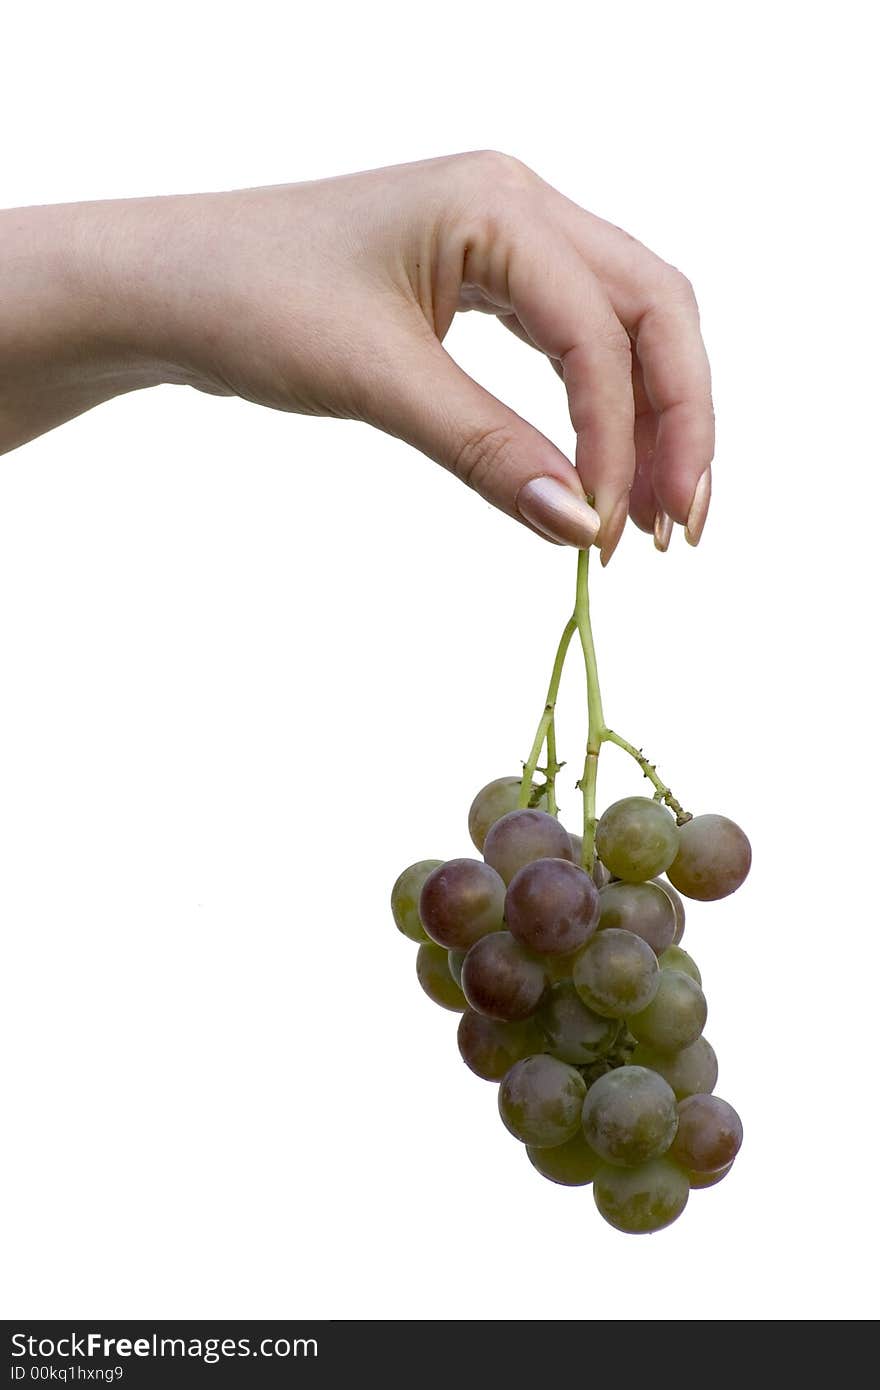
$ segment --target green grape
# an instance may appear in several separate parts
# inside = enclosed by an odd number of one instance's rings
[[[599,930],[618,928],[629,931],[642,938],[658,956],[672,943],[676,926],[675,910],[670,898],[655,882],[628,883],[616,882],[602,889],[599,901]]]
[[[605,1163],[634,1166],[659,1156],[671,1147],[678,1125],[678,1114],[673,1090],[660,1075],[644,1067],[628,1065],[613,1070],[596,1080],[588,1091],[583,1108],[583,1128],[587,1142]]]
[[[563,981],[553,986],[535,1016],[535,1021],[546,1042],[545,1050],[559,1059],[572,1064],[587,1064],[595,1061],[614,1046],[620,1030],[619,1021],[597,1015],[582,1002],[571,982]]]
[[[598,1156],[590,1149],[582,1134],[578,1132],[563,1144],[552,1147],[527,1146],[527,1154],[534,1168],[544,1177],[562,1186],[583,1186],[590,1183],[600,1163]]]
[[[515,1062],[525,1057],[543,1052],[543,1037],[531,1020],[519,1023],[505,1022],[489,1018],[469,1008],[463,1014],[459,1024],[457,1037],[460,1054],[467,1066],[477,1075],[486,1080],[499,1082]]]
[[[504,1021],[517,1021],[530,1017],[540,1004],[548,983],[543,964],[528,952],[505,930],[485,936],[469,950],[462,968],[462,988],[469,1004],[480,1013]]]
[[[508,776],[495,779],[482,788],[475,797],[469,811],[468,826],[471,839],[479,852],[483,851],[486,835],[493,824],[504,815],[518,808],[521,777]],[[546,810],[546,793],[542,793],[536,804],[538,808]],[[537,789],[532,787],[533,796]]]
[[[690,1190],[687,1175],[675,1164],[663,1156],[634,1168],[622,1168],[603,1164],[594,1174],[593,1191],[597,1209],[607,1222],[622,1232],[636,1234],[652,1233],[668,1226],[679,1216],[686,1206]]]
[[[722,815],[709,814],[696,817],[680,827],[678,852],[666,871],[672,885],[688,897],[704,901],[718,900],[734,892],[746,878],[751,864],[751,846],[744,832],[732,821]]]
[[[467,1000],[450,973],[448,963],[448,953],[444,948],[432,942],[426,942],[419,947],[416,960],[417,977],[422,988],[431,1000],[444,1008],[456,1012],[463,1012],[467,1005]]]
[[[454,949],[448,950],[448,961],[449,971],[453,979],[460,988],[463,963],[467,952],[465,949]]]
[[[699,1037],[706,1022],[707,1010],[706,1000],[699,985],[689,976],[679,970],[659,970],[659,985],[651,1003],[642,1011],[627,1017],[628,1028],[638,1041],[661,1052],[672,1053],[687,1047]]]
[[[516,939],[528,949],[544,955],[570,955],[584,945],[596,928],[599,911],[599,894],[590,876],[577,865],[564,859],[544,858],[531,862],[518,871],[509,884],[504,906],[507,928]]]
[[[678,946],[684,933],[686,916],[684,904],[680,896],[668,881],[663,876],[654,878],[652,882],[656,883],[667,895],[672,903],[675,912],[676,924],[672,944]]]
[[[633,933],[621,929],[609,928],[594,935],[575,959],[572,970],[572,981],[577,992],[589,1009],[604,1016],[620,1018],[645,1008],[653,998],[659,985],[660,972],[656,957],[648,944]]]
[[[505,1126],[520,1142],[538,1147],[549,1147],[563,1143],[579,1131],[586,1088],[584,1080],[575,1068],[547,1055],[535,1055],[516,1062],[504,1077],[499,1090],[499,1110]]]
[[[505,887],[499,875],[488,865],[477,859],[457,858],[444,863],[430,873],[424,883],[419,900],[419,912],[424,929],[432,940],[448,949],[467,949],[482,937],[503,927]]]
[[[701,1189],[715,1185],[728,1175],[734,1165],[733,1161],[713,1172],[702,1173],[690,1170],[687,1175],[691,1189]]]
[[[491,826],[484,844],[484,858],[501,876],[508,885],[517,872],[528,863],[538,859],[549,858],[572,859],[570,836],[554,817],[540,810],[523,809],[513,811],[502,817]]]
[[[699,1093],[711,1093],[717,1081],[718,1067],[716,1055],[710,1043],[702,1035],[689,1045],[674,1053],[661,1053],[640,1043],[634,1049],[631,1059],[633,1064],[649,1068],[662,1076],[673,1090],[678,1101]]]
[[[702,978],[698,966],[691,956],[683,948],[673,945],[661,953],[658,959],[661,970],[673,969],[679,971],[690,976],[698,985],[702,986]]]
[[[700,1172],[715,1172],[734,1160],[742,1144],[743,1130],[740,1117],[731,1105],[719,1097],[708,1094],[694,1094],[681,1101],[678,1106],[679,1125],[671,1155],[686,1170]]]
[[[599,857],[614,876],[626,882],[641,882],[662,873],[674,859],[678,846],[678,830],[674,819],[661,803],[642,797],[628,797],[614,803],[604,812],[597,825],[596,846]]]
[[[400,874],[394,885],[391,896],[391,905],[394,921],[399,930],[411,940],[421,943],[429,941],[419,915],[419,899],[424,882],[432,871],[441,866],[443,860],[429,859],[412,864]]]

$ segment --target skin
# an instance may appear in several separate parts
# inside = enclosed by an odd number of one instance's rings
[[[697,544],[708,507],[714,435],[709,372],[693,290],[684,276],[626,233],[575,205],[514,158],[485,150],[315,182],[219,193],[19,209],[0,213],[0,450],[8,451],[117,394],[170,382],[295,413],[362,420],[410,443],[504,511],[554,541],[582,546],[596,541],[607,564],[629,516],[665,550],[673,521]],[[573,464],[546,438],[462,371],[441,346],[455,314],[468,309],[488,313],[550,360],[564,384],[577,441]],[[526,491],[537,478],[553,482]]]

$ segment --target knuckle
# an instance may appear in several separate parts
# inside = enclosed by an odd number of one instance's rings
[[[513,448],[513,432],[507,425],[495,425],[475,432],[468,436],[458,448],[452,462],[452,472],[467,485],[480,492],[490,491],[493,481],[504,468]]]
[[[667,282],[668,292],[675,298],[689,306],[696,306],[696,295],[693,285],[686,275],[675,267],[667,266]]]
[[[488,183],[495,191],[519,192],[531,186],[535,178],[531,169],[516,157],[494,149],[485,149],[464,157],[469,161],[474,173],[484,186]]]

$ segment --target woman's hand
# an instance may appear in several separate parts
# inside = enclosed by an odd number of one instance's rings
[[[665,550],[675,521],[696,545],[706,519],[714,438],[709,371],[693,293],[687,279],[625,233],[576,206],[511,157],[484,151],[311,183],[225,193],[27,209],[0,214],[0,450],[9,449],[120,392],[174,381],[293,412],[364,420],[415,445],[503,510],[552,539],[581,547],[597,540],[607,564],[629,515]],[[485,311],[549,358],[563,380],[577,440],[575,467],[545,437],[463,372],[441,346],[456,311]]]

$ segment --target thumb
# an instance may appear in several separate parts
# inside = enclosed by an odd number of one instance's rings
[[[409,443],[452,472],[492,504],[552,540],[584,549],[594,542],[601,520],[588,502],[573,464],[544,436],[465,373],[432,335],[406,334],[389,368],[389,354],[383,353],[382,385],[371,401],[370,422]]]

